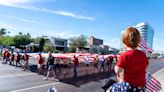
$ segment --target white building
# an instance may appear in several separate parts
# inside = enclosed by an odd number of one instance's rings
[[[140,23],[135,26],[132,26],[138,29],[143,40],[144,39],[145,40],[150,48],[152,48],[153,44],[154,30],[148,23],[144,22]],[[121,38],[120,49],[121,51],[125,51],[125,47],[123,46],[122,39],[122,35],[124,31],[122,31],[121,34]]]
[[[59,38],[51,37],[47,37],[50,41],[52,45],[56,50],[65,51],[69,48],[67,46],[68,42],[67,44],[67,39]]]

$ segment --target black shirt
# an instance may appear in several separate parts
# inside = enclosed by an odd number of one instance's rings
[[[53,56],[49,56],[47,62],[48,65],[54,65],[54,57]]]

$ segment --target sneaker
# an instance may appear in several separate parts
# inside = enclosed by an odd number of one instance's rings
[[[60,80],[55,78],[54,77],[54,81],[58,81],[57,82]]]
[[[48,80],[47,76],[45,79],[44,77],[44,80]]]

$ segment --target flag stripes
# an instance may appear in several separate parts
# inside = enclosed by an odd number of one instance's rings
[[[159,92],[157,91],[161,90],[161,86],[160,82],[153,77],[149,74],[147,74],[147,79],[146,88],[146,92]]]
[[[141,39],[141,41],[139,45],[140,48],[147,51],[152,52],[154,50],[148,46],[147,42],[143,39]]]

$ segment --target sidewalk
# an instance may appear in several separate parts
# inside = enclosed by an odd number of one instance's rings
[[[161,69],[155,73],[154,72],[153,77],[157,79],[161,84],[162,90],[158,91],[160,92],[164,92],[164,68]]]

